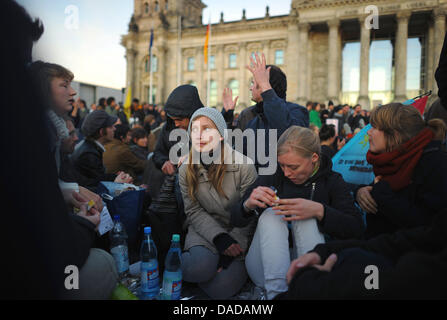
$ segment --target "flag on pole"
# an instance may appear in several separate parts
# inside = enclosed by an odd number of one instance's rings
[[[149,54],[150,56],[151,52],[152,49],[154,36],[153,29],[151,29],[150,41],[149,48]]]
[[[123,108],[124,108],[124,112],[128,120],[130,119],[131,115],[131,109],[132,97],[131,88],[129,85],[127,92],[126,99]]]
[[[152,50],[154,35],[153,29],[151,29],[150,43],[149,46],[149,61],[150,79],[149,98],[149,103],[152,104],[153,104],[153,77],[152,72],[153,74],[152,65]]]
[[[346,182],[354,184],[362,184],[369,185],[374,179],[373,167],[366,161],[366,154],[369,149],[369,138],[367,132],[372,126],[369,124],[359,132],[340,150],[336,154],[332,159],[333,165],[333,171],[340,173]]]
[[[208,64],[208,47],[210,32],[210,22],[207,27],[205,43],[204,48],[204,52],[205,64]]]
[[[427,95],[423,96],[418,99],[415,98],[411,99],[408,100],[403,103],[405,105],[411,105],[415,107],[420,113],[422,115],[424,112],[428,99],[429,96]]]

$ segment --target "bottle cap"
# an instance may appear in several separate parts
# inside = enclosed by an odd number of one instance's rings
[[[181,241],[180,240],[180,235],[176,234],[173,234],[172,237],[172,241],[177,242]]]
[[[145,227],[144,230],[144,234],[151,234],[151,227]]]

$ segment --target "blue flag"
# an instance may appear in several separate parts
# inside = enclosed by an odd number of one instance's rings
[[[149,54],[151,53],[151,49],[153,45],[153,41],[154,37],[153,29],[151,29],[150,41],[149,48]]]
[[[332,159],[333,165],[333,171],[340,173],[346,182],[353,184],[363,184],[367,185],[373,182],[374,178],[373,167],[366,160],[366,155],[369,148],[369,138],[367,132],[372,126],[369,124],[358,133],[340,150],[337,153]]]

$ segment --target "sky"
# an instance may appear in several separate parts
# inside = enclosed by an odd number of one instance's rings
[[[33,59],[60,64],[71,70],[76,75],[74,80],[92,84],[119,89],[125,86],[126,71],[125,50],[120,44],[121,36],[127,33],[129,20],[133,12],[134,0],[17,0],[33,17],[37,17],[43,22],[45,30],[43,36],[36,44],[33,51]],[[290,0],[202,0],[207,6],[203,12],[203,21],[206,25],[210,18],[212,23],[217,23],[220,19],[220,12],[224,12],[224,21],[240,20],[244,7],[247,19],[265,16],[265,6],[270,6],[270,15],[285,15],[290,11]]]
[[[41,19],[45,28],[44,34],[34,47],[33,59],[60,64],[71,70],[75,75],[75,81],[85,82],[96,85],[120,89],[125,86],[126,78],[125,48],[120,45],[121,36],[127,33],[129,20],[133,12],[134,0],[17,0],[32,16]],[[268,4],[271,16],[289,14],[291,0],[201,0],[208,6],[203,11],[203,23],[207,24],[210,19],[213,24],[219,22],[221,12],[223,12],[225,21],[241,20],[242,10],[245,9],[247,19],[263,17]],[[375,79],[383,79],[383,81],[370,81],[370,90],[391,90],[391,66],[392,48],[389,41],[378,41],[372,43],[370,65],[370,78]],[[343,89],[347,91],[357,91],[358,87],[360,55],[360,43],[346,44],[343,54]],[[408,72],[407,83],[408,89],[419,88],[420,48],[418,42],[410,39],[408,45]]]

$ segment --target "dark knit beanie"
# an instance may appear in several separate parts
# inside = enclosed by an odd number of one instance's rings
[[[271,67],[270,72],[270,84],[274,90],[278,97],[279,97],[285,100],[286,98],[287,84],[287,80],[286,76],[282,70],[278,67],[273,65],[267,65],[266,68],[267,68]]]

